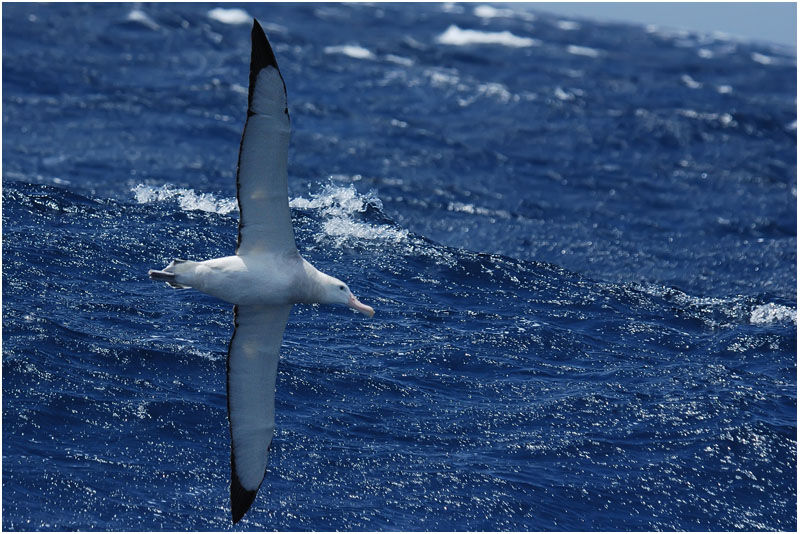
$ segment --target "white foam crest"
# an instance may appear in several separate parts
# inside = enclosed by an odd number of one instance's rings
[[[473,14],[478,17],[487,21],[493,18],[514,18],[529,21],[533,21],[537,19],[533,14],[520,10],[515,11],[511,9],[502,8],[498,8],[488,5],[478,5],[473,10]]]
[[[455,25],[450,25],[444,32],[436,37],[436,42],[440,44],[459,46],[464,46],[474,44],[495,44],[512,47],[525,47],[538,45],[542,42],[536,39],[517,36],[508,31],[496,32],[462,29]]]
[[[157,30],[160,26],[150,17],[143,11],[139,9],[134,9],[129,12],[127,16],[127,20],[138,23],[152,30]]]
[[[311,199],[299,197],[290,200],[289,205],[293,208],[322,210],[324,215],[347,215],[366,211],[368,205],[372,204],[379,208],[383,208],[381,201],[371,193],[367,195],[360,195],[353,185],[343,187],[330,184],[324,186],[320,192],[311,194]]]
[[[381,210],[382,204],[379,198],[372,192],[365,195],[359,194],[353,185],[344,187],[328,184],[318,193],[313,193],[310,199],[299,197],[292,199],[289,203],[290,207],[298,209],[314,209],[323,217],[322,228],[325,235],[337,238],[336,243],[338,247],[351,237],[360,240],[399,242],[405,241],[409,235],[407,230],[394,228],[386,225],[376,225],[358,221],[354,219],[354,215],[365,212],[371,204]],[[319,243],[325,237],[321,235],[316,238]]]
[[[343,238],[336,243],[340,244],[348,238],[354,238],[362,240],[401,242],[407,238],[408,232],[405,230],[400,230],[386,226],[378,226],[359,222],[349,219],[341,217],[334,217],[327,220],[323,223],[323,229],[326,234],[333,237]]]
[[[697,51],[697,55],[702,58],[705,59],[709,59],[714,57],[714,53],[710,50],[705,48],[702,48]]]
[[[449,2],[442,4],[441,8],[443,12],[450,13],[460,14],[464,12],[464,8],[456,3]]]
[[[387,61],[404,66],[409,67],[414,65],[414,61],[411,59],[403,56],[399,56],[392,54],[388,54],[383,58]]]
[[[465,97],[459,97],[458,102],[460,106],[465,107],[471,105],[481,97],[491,98],[505,104],[511,101],[519,101],[520,97],[509,92],[502,84],[490,82],[479,84],[476,88],[474,93]],[[465,88],[460,85],[459,88]]]
[[[212,19],[225,24],[236,25],[247,24],[251,23],[252,19],[251,15],[246,11],[239,8],[224,8],[218,7],[208,11],[207,16]]]
[[[601,52],[599,50],[589,47],[574,45],[567,45],[567,52],[574,55],[578,55],[582,56],[595,58],[600,56]]]
[[[750,317],[750,323],[754,325],[763,325],[791,321],[797,324],[797,314],[796,310],[786,306],[772,303],[756,306],[752,311]]]
[[[464,107],[472,104],[480,98],[490,98],[502,103],[515,102],[520,100],[521,96],[510,92],[503,84],[492,82],[481,83],[471,78],[462,79],[456,69],[440,67],[430,67],[423,70],[423,75],[428,78],[430,86],[447,91],[455,96],[460,106]],[[403,84],[414,85],[419,82],[403,80]]]
[[[729,297],[699,297],[690,295],[677,290],[651,284],[645,284],[638,287],[645,293],[657,297],[667,299],[675,303],[713,328],[728,326],[746,321],[753,325],[765,325],[791,321],[797,324],[797,315],[796,310],[790,307],[773,303],[753,306],[746,297],[739,296]]]
[[[554,96],[558,99],[562,101],[570,101],[575,99],[575,95],[565,91],[559,87],[554,88]]]
[[[697,89],[702,87],[702,83],[695,80],[688,74],[683,74],[681,77],[681,81],[688,87],[692,89]]]
[[[499,83],[491,82],[483,83],[478,86],[477,90],[480,95],[497,98],[500,102],[507,103],[513,99],[518,100],[505,86]]]
[[[177,200],[180,209],[186,211],[199,211],[212,212],[220,214],[227,214],[237,209],[237,203],[235,199],[219,199],[209,193],[196,193],[193,189],[177,188],[170,185],[163,185],[159,187],[155,187],[144,184],[139,184],[130,190],[139,204]]]
[[[706,297],[699,297],[690,295],[677,289],[651,284],[643,284],[637,287],[649,295],[662,298],[668,298],[683,306],[728,306],[735,302],[736,298]]]
[[[556,22],[556,26],[560,29],[564,31],[572,31],[580,29],[580,25],[576,22],[568,20],[560,20]]]
[[[466,86],[461,85],[457,70],[440,67],[433,67],[425,70],[424,74],[429,77],[431,84],[436,87],[461,86],[462,89],[466,89]]]
[[[477,5],[473,10],[474,15],[480,18],[489,19],[499,17],[514,17],[514,12],[509,9],[500,9],[493,7],[489,5]]]
[[[765,65],[769,65],[775,62],[775,58],[762,54],[755,52],[751,53],[751,59],[757,63]]]
[[[726,127],[731,125],[735,126],[736,122],[730,114],[726,113],[721,113],[699,112],[689,109],[679,109],[677,113],[688,118],[708,121],[711,122],[719,122],[722,126]]]
[[[339,45],[335,46],[328,46],[323,49],[326,54],[339,54],[358,59],[375,59],[375,55],[369,50],[358,45]]]

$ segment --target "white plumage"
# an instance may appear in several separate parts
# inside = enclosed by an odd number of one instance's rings
[[[235,524],[250,507],[264,477],[274,426],[275,385],[281,340],[292,305],[298,303],[328,303],[345,305],[371,317],[374,309],[359,302],[342,281],[318,271],[300,255],[296,248],[288,202],[287,172],[290,126],[285,87],[274,54],[260,25],[254,20],[251,36],[252,44],[247,119],[241,141],[237,172],[237,196],[240,214],[236,255],[202,261],[175,260],[162,270],[148,271],[151,278],[165,281],[173,287],[197,289],[234,305],[234,333],[229,345],[227,369],[228,410],[231,435],[231,513]]]

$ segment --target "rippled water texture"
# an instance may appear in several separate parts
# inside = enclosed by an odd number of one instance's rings
[[[286,331],[277,385],[276,432],[265,481],[251,510],[237,528],[259,530],[796,530],[796,65],[794,50],[654,28],[565,20],[515,6],[311,4],[225,6],[178,4],[5,4],[3,10],[3,528],[7,530],[224,530],[230,528],[228,501],[229,452],[225,394],[225,350],[233,327],[230,307],[194,291],[173,291],[145,274],[177,257],[200,259],[232,253],[236,240],[235,163],[245,113],[250,16],[258,16],[269,34],[287,84],[293,128],[289,192],[299,248],[319,268],[342,278],[377,315],[370,321],[343,309],[296,305]]]

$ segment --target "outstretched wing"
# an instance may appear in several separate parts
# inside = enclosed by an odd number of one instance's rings
[[[251,36],[252,45],[249,82],[247,118],[241,141],[237,169],[237,197],[240,214],[236,254],[247,255],[268,252],[290,252],[296,250],[288,202],[287,170],[290,127],[285,86],[273,52],[265,34],[258,22],[254,20]]]
[[[264,477],[267,463],[268,449],[272,439],[274,427],[275,386],[281,341],[291,306],[235,306],[234,311],[235,330],[229,345],[227,365],[227,389],[228,411],[231,439],[231,510],[233,522],[238,522],[251,505]]]

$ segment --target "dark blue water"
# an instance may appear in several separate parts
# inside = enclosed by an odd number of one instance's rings
[[[796,529],[796,61],[793,49],[651,28],[564,20],[512,5],[242,5],[265,24],[286,81],[293,125],[289,187],[299,248],[318,267],[345,280],[378,313],[371,321],[340,308],[296,306],[286,331],[277,385],[277,428],[266,479],[250,512],[236,528],[278,530],[792,530]],[[234,167],[245,114],[250,21],[236,12],[209,16],[210,5],[3,5],[3,405],[2,528],[8,530],[225,530],[230,528],[228,501],[229,455],[224,364],[232,325],[231,307],[196,292],[172,290],[145,275],[176,257],[203,259],[233,253],[236,238]]]

